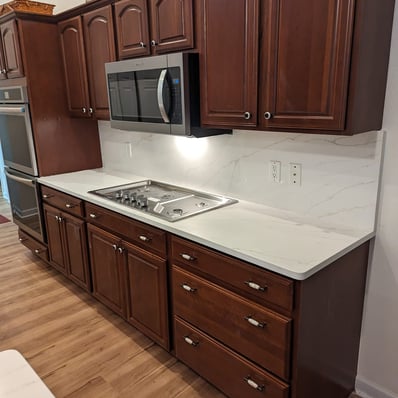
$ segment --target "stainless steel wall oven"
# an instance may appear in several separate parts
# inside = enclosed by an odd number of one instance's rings
[[[3,154],[13,220],[20,228],[41,241],[45,240],[41,213],[40,208],[37,179],[38,173],[33,136],[30,117],[27,90],[23,85],[16,87],[6,87],[0,88],[0,138]]]

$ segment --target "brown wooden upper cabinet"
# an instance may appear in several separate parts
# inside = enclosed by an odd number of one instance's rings
[[[258,48],[259,0],[203,0],[202,5],[203,30],[201,48],[203,53],[200,58],[201,86],[201,119],[203,125],[220,126],[228,126],[255,127],[257,123]]]
[[[115,16],[117,37],[118,53],[118,58],[122,59],[161,53],[177,51],[193,48],[194,44],[193,4],[192,0],[122,0],[115,3]]]
[[[0,27],[1,36],[0,53],[0,79],[7,79],[21,77],[25,74],[24,73],[21,52],[20,48],[17,21],[15,20],[11,20],[1,24]]]
[[[201,108],[202,124],[238,128],[253,127],[261,130],[319,132],[348,135],[381,128],[389,57],[394,1],[390,0],[373,1],[365,0],[303,0],[299,1],[279,0],[201,0],[200,32],[202,39],[201,54]],[[257,74],[257,60],[260,69]]]
[[[95,117],[99,119],[109,119],[108,99],[105,72],[105,63],[115,61],[116,57],[114,39],[112,8],[108,5],[90,12],[59,22],[59,29],[68,99],[69,112],[76,117]]]

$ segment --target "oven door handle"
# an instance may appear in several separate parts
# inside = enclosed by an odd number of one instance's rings
[[[26,185],[31,186],[36,184],[35,180],[25,178],[17,176],[9,172],[8,170],[4,169],[6,176],[12,180],[22,183]]]
[[[170,121],[165,108],[163,100],[164,85],[166,77],[167,71],[167,69],[163,69],[161,72],[158,82],[157,93],[157,97],[159,109],[161,115],[164,122],[166,123],[170,123]]]
[[[0,109],[0,114],[21,114],[25,113],[25,107],[23,106],[13,107],[5,106],[1,106]]]

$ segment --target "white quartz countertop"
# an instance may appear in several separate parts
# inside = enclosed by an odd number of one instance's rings
[[[38,178],[40,183],[135,219],[204,245],[261,267],[298,280],[304,280],[348,252],[374,236],[374,231],[343,230],[334,226],[320,224],[316,221],[268,207],[240,200],[239,203],[217,209],[175,222],[171,222],[119,204],[90,193],[88,191],[145,180],[146,177],[134,176],[116,172],[97,169]]]

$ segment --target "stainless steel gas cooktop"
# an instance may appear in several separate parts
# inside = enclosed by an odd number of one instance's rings
[[[187,189],[177,186],[170,185],[155,181],[150,180],[146,180],[135,183],[117,186],[91,191],[89,192],[121,204],[125,206],[146,212],[172,222],[186,218],[191,216],[238,202],[237,200],[217,195],[209,194]]]

